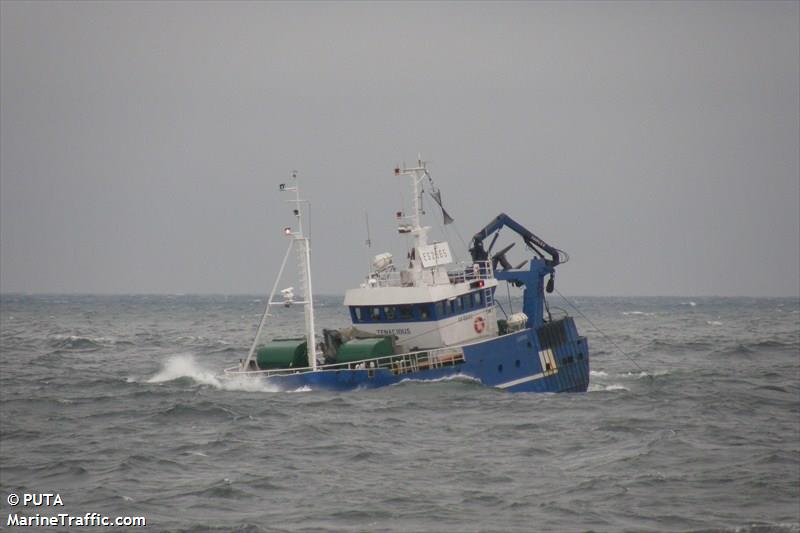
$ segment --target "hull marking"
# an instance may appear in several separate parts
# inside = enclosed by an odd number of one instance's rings
[[[496,385],[497,388],[505,389],[516,385],[540,379],[546,376],[544,373],[540,373],[532,375]]]

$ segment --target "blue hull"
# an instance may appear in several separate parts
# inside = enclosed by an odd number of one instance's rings
[[[283,390],[294,390],[305,387],[315,390],[334,390],[343,391],[388,386],[407,380],[431,381],[457,377],[472,379],[484,385],[514,392],[586,392],[589,382],[589,352],[586,338],[578,335],[574,322],[569,318],[546,324],[535,331],[528,329],[469,345],[463,346],[464,361],[447,366],[413,372],[396,373],[387,368],[367,369],[330,369],[300,372],[294,374],[272,375],[263,379]]]

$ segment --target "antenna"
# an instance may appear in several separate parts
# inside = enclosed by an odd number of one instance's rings
[[[369,223],[368,212],[365,208],[365,218],[367,238],[366,237],[365,243],[367,247],[366,254],[367,252],[367,262],[368,266],[367,271],[367,277],[370,277],[372,270],[372,264],[370,255],[371,245],[371,240]]]
[[[367,238],[365,242],[365,243],[368,248],[372,248],[371,247],[370,228],[369,223],[368,213],[365,209],[365,214],[366,230]]]

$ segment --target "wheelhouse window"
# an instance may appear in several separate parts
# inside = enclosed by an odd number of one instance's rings
[[[482,307],[483,301],[482,292],[478,291],[480,292],[477,292],[473,293],[473,296],[475,307]]]
[[[412,311],[412,306],[408,305],[400,305],[399,308],[399,316],[401,320],[412,320],[413,316]]]
[[[419,316],[420,320],[428,320],[430,316],[430,313],[429,309],[428,304],[421,304],[419,307]]]
[[[462,295],[461,297],[450,300],[393,306],[353,306],[349,308],[353,323],[362,323],[404,321],[427,321],[440,319],[470,307],[469,295]]]

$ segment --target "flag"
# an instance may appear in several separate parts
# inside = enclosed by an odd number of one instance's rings
[[[432,188],[432,192],[430,193],[432,197],[440,207],[442,211],[445,226],[446,225],[451,223],[455,221],[447,212],[443,206],[441,198],[441,191],[435,188]]]

